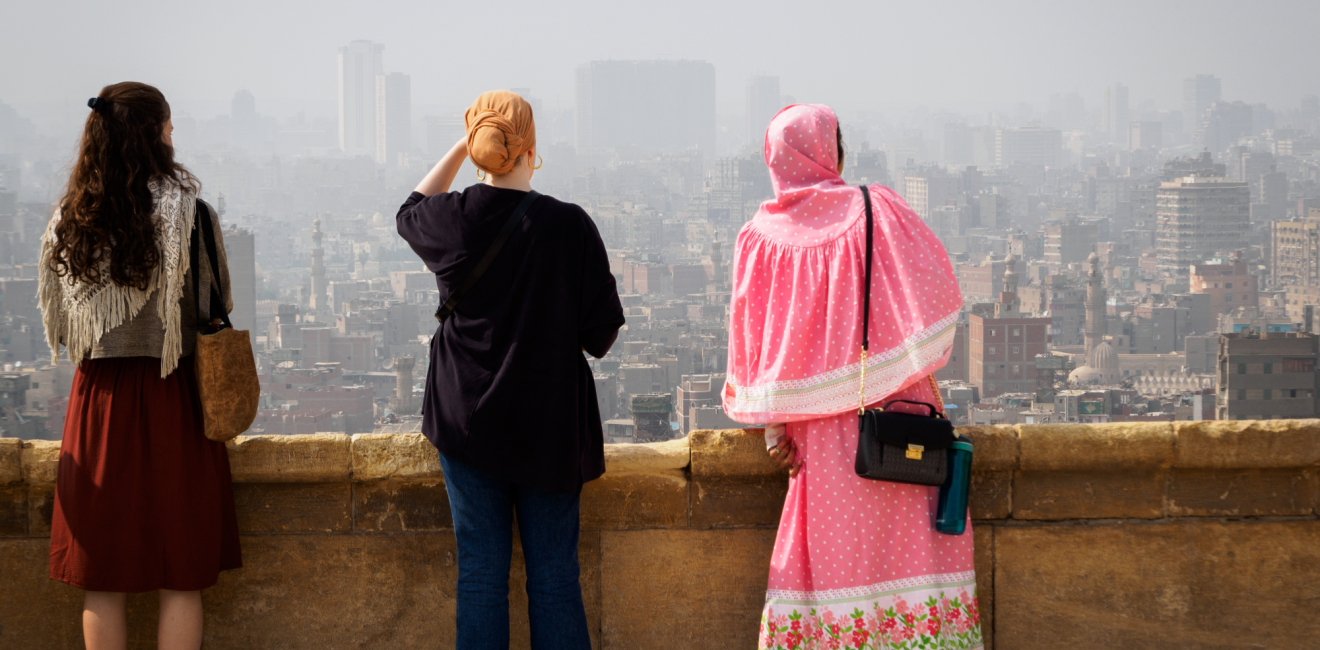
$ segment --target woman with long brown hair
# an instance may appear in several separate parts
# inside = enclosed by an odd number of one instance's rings
[[[71,390],[61,448],[51,534],[50,577],[84,590],[83,627],[88,650],[127,648],[126,594],[132,592],[160,591],[159,648],[197,650],[202,642],[201,590],[215,584],[219,571],[242,566],[226,446],[204,438],[197,398],[192,356],[199,324],[210,322],[209,300],[196,300],[218,288],[226,310],[232,309],[226,261],[217,214],[198,198],[199,182],[174,160],[169,103],[158,89],[133,81],[106,86],[92,101],[68,187],[42,239],[39,291],[46,336],[56,360],[63,345],[77,370]],[[213,277],[205,246],[190,246],[196,220],[211,219],[220,278]]]

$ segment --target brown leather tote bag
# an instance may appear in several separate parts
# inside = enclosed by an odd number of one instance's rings
[[[199,199],[197,206],[195,224],[191,234],[190,249],[193,287],[197,313],[198,332],[196,336],[195,373],[206,438],[223,443],[247,430],[253,423],[259,406],[260,388],[254,357],[248,332],[234,329],[227,313],[219,286],[221,275],[218,268],[217,248],[209,211]],[[214,280],[211,287],[209,315],[212,320],[219,318],[223,323],[215,326],[202,322],[200,311],[198,251],[199,247],[199,234],[205,244]]]

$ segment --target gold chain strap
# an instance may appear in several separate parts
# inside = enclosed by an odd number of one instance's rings
[[[940,413],[944,415],[945,405],[942,399],[937,381],[931,373],[928,377],[933,393],[935,401],[938,406]]]

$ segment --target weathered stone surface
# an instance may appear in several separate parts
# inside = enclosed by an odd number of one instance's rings
[[[223,573],[218,584],[204,594],[206,609],[206,648],[269,648],[321,650],[332,648],[429,648],[454,646],[455,586],[457,575],[455,541],[451,534],[416,535],[334,535],[246,536],[242,539],[245,568]]]
[[[355,504],[354,527],[356,531],[369,532],[439,531],[453,528],[452,515],[445,485],[443,479],[405,480],[393,480],[353,484],[353,497]]]
[[[441,478],[443,474],[437,449],[422,434],[357,434],[352,437],[352,472],[354,481],[363,481],[393,478]]]
[[[1012,515],[1014,519],[1039,519],[1050,520],[1104,518],[1133,518],[1142,519],[1157,518],[1163,516],[1165,476],[1163,471],[1137,472],[1096,471],[1054,472],[1033,472],[1021,471],[1015,475],[1012,498]]]
[[[22,457],[23,441],[17,438],[0,438],[0,486],[23,481],[22,466]]]
[[[770,528],[714,531],[649,530],[645,531],[602,531],[601,536],[601,636],[603,648],[655,649],[692,648],[755,648],[760,616],[763,605],[770,557],[776,532]]]
[[[694,478],[701,477],[730,476],[746,478],[759,476],[766,477],[772,476],[787,477],[787,469],[781,468],[770,458],[765,446],[764,429],[742,429],[738,430],[695,430],[688,436],[691,450],[691,473]]]
[[[351,532],[352,528],[352,505],[350,484],[346,483],[240,483],[234,485],[234,495],[240,533],[245,534],[313,533]]]
[[[28,440],[23,442],[21,456],[23,481],[29,484],[55,484],[58,474],[58,466],[61,442],[57,441],[39,440]]]
[[[971,438],[974,446],[973,471],[1009,471],[1017,469],[1020,449],[1017,429],[1013,426],[999,425],[997,426],[964,426],[956,428],[958,433]]]
[[[1193,469],[1173,469],[1168,501],[1169,515],[1174,517],[1197,516],[1274,516],[1310,514],[1316,506],[1316,471],[1290,468],[1221,470]]]
[[[1005,519],[1010,516],[1012,507],[1012,492],[1013,474],[1007,471],[985,472],[973,471],[971,478],[969,497],[969,511],[972,519]]]
[[[690,442],[688,437],[663,442],[639,444],[605,444],[605,454],[607,473],[621,473],[662,472],[668,470],[678,470],[688,468],[691,459]]]
[[[602,477],[586,484],[583,489],[581,501],[581,527],[588,530],[615,529],[688,527],[689,485],[684,469],[649,469],[645,472],[617,472],[611,469]]]
[[[29,536],[36,537],[49,537],[55,502],[54,485],[50,484],[28,485]]]
[[[26,486],[19,485],[0,487],[0,537],[22,537],[28,535],[29,523],[27,492]]]
[[[1178,648],[1313,648],[1320,635],[1320,620],[1309,605],[1320,601],[1320,582],[1316,578],[1320,560],[1320,521],[1313,521],[1224,523],[1200,521],[1163,525],[1135,525],[997,528],[995,538],[995,642],[999,648],[1153,649]]]
[[[84,647],[81,629],[81,610],[84,592],[49,579],[49,541],[45,539],[0,539],[0,649],[80,650]]]
[[[1184,422],[1177,424],[1178,441],[1174,466],[1186,468],[1259,468],[1315,466],[1320,463],[1320,419],[1299,420],[1227,421]]]
[[[788,478],[784,476],[770,476],[758,478],[717,477],[693,478],[690,488],[691,511],[691,526],[698,528],[756,526],[778,527],[788,486]]]
[[[232,474],[235,481],[260,483],[279,482],[328,482],[349,480],[351,473],[352,461],[350,437],[343,434],[319,433],[306,435],[289,436],[277,435],[241,436],[227,443]]]
[[[974,540],[974,558],[977,577],[977,594],[981,620],[982,636],[985,643],[985,650],[993,650],[994,579],[994,526],[982,525],[973,528]]]
[[[1021,448],[1020,468],[1025,471],[1060,470],[1110,470],[1121,471],[1145,468],[1168,467],[1173,460],[1175,435],[1171,423],[1116,423],[1112,424],[1084,425],[1070,424],[1018,425]]]

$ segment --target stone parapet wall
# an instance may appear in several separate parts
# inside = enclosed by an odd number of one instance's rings
[[[1021,648],[1315,647],[1320,634],[1320,482],[1320,420],[963,427],[976,443],[971,501],[986,647]],[[319,435],[243,437],[229,444],[246,568],[226,573],[206,595],[207,648],[452,648],[456,564],[450,512],[436,450],[420,435]],[[687,438],[663,443],[607,446],[607,475],[585,486],[582,501],[582,584],[595,648],[753,648],[778,519],[787,485],[786,475],[768,460],[760,430],[696,431]],[[80,592],[45,577],[59,443],[0,438],[0,648],[80,648]],[[515,552],[510,605],[516,647],[529,647],[520,552]],[[154,647],[154,595],[131,598],[135,648]]]

